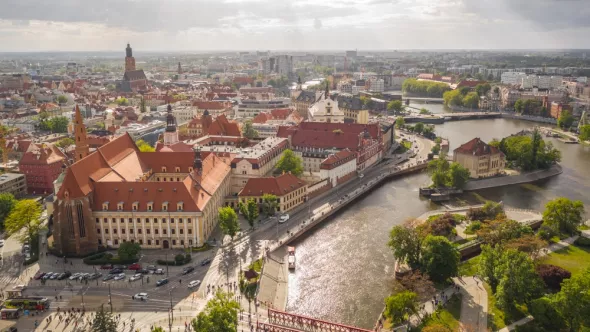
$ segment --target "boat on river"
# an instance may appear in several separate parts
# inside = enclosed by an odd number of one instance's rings
[[[288,266],[289,270],[294,270],[295,268],[295,261],[296,263],[295,254],[295,248],[290,246],[288,248],[287,246],[288,254]]]

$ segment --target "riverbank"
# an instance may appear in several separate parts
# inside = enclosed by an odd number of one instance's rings
[[[501,187],[520,184],[530,183],[556,176],[563,172],[562,168],[558,163],[548,169],[522,173],[518,175],[506,176],[475,180],[469,180],[463,189],[465,191],[472,191],[493,188]]]

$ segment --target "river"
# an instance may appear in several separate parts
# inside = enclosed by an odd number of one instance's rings
[[[289,275],[288,311],[318,318],[371,329],[384,305],[384,298],[389,295],[393,278],[392,274],[394,259],[387,245],[389,231],[391,227],[438,207],[418,196],[418,187],[429,183],[428,176],[423,173],[387,182],[362,199],[353,204],[293,244],[297,247],[297,270]],[[586,168],[590,166],[590,148],[582,145],[566,145],[554,139],[544,138],[551,141],[562,151],[563,174],[537,183],[486,190],[463,195],[457,201],[476,202],[482,199],[502,201],[508,206],[542,211],[544,205],[551,199],[562,196],[583,201],[590,211],[590,179]],[[535,125],[530,122],[508,119],[479,120],[448,122],[442,125],[436,125],[435,133],[449,139],[451,150],[475,137],[479,137],[485,141],[510,135]],[[443,105],[422,105],[436,113],[444,112]]]

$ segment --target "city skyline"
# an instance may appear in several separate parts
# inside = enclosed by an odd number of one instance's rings
[[[246,49],[281,50],[305,49],[323,51],[339,49],[368,49],[373,50],[418,49],[549,49],[590,48],[586,37],[590,31],[589,22],[584,19],[590,12],[584,1],[578,0],[555,1],[551,0],[487,1],[453,0],[440,1],[430,0],[365,0],[325,1],[320,4],[310,1],[231,0],[221,1],[200,1],[174,0],[163,3],[153,0],[131,1],[106,1],[86,4],[65,0],[50,4],[35,0],[4,0],[0,17],[0,38],[4,51],[115,51],[128,41],[138,49],[154,51],[225,51]]]

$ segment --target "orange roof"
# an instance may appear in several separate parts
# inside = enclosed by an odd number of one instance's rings
[[[221,110],[226,108],[226,107],[223,103],[215,101],[193,101],[192,105],[198,107],[199,109],[216,110]]]
[[[222,114],[215,119],[207,129],[207,134],[210,135],[238,136],[241,136],[241,132],[238,124],[234,122],[229,122],[229,120]]]
[[[322,161],[321,166],[320,164],[320,169],[332,169],[337,167],[348,162],[356,159],[356,154],[348,149],[345,149],[340,151],[335,154],[330,155],[329,157]]]
[[[493,146],[489,145],[484,142],[479,138],[475,138],[455,149],[453,153],[470,154],[476,156],[480,156],[485,155],[503,153],[499,149]]]
[[[24,154],[19,163],[20,164],[30,164],[41,165],[52,164],[58,162],[66,162],[66,156],[56,147],[53,144],[37,143],[35,144],[30,144],[27,150]]]
[[[249,179],[244,188],[240,191],[239,196],[261,196],[265,194],[272,194],[280,197],[300,188],[307,186],[304,181],[291,174],[283,174],[278,177],[254,178]]]
[[[258,123],[262,124],[267,122],[268,121],[273,119],[273,118],[272,114],[264,112],[261,112],[254,117],[252,121],[254,123]]]

